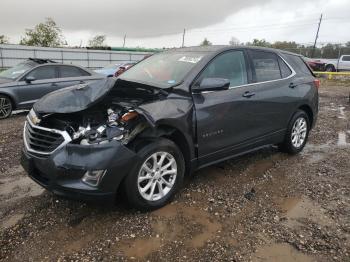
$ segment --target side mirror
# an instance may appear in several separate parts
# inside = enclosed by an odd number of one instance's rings
[[[31,83],[31,82],[36,80],[35,77],[31,76],[27,76],[26,78],[25,76],[25,82],[27,83]]]
[[[211,91],[228,90],[230,85],[230,81],[228,79],[220,78],[204,78],[201,82],[199,86],[199,87],[194,88],[193,91],[198,92],[207,91]]]

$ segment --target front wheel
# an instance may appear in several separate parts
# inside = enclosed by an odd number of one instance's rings
[[[185,168],[183,156],[181,152],[173,142],[167,139],[162,139],[149,143],[137,152],[141,159],[130,172],[123,183],[123,190],[130,205],[144,211],[157,209],[167,204],[172,198],[182,185]]]
[[[280,148],[285,152],[291,154],[296,154],[300,152],[304,147],[307,141],[310,127],[310,122],[308,116],[304,111],[300,110],[298,110],[293,116],[288,126],[287,131],[284,142],[280,145]]]
[[[12,104],[10,98],[6,96],[0,95],[0,119],[4,119],[10,116],[12,112]]]
[[[326,71],[329,72],[335,72],[336,70],[334,66],[333,65],[330,65],[326,66]]]

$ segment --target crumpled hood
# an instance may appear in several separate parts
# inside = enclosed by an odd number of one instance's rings
[[[48,94],[43,97],[37,102],[34,104],[33,108],[36,113],[40,113],[44,114],[51,113],[72,113],[81,111],[86,109],[99,102],[114,86],[116,80],[113,78],[105,78],[105,79],[96,81],[86,84],[81,84],[61,89]]]

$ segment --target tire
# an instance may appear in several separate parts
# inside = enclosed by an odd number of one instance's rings
[[[141,148],[137,153],[140,158],[140,160],[123,181],[123,192],[130,206],[142,211],[148,211],[157,209],[169,203],[175,194],[180,188],[183,182],[185,170],[185,164],[183,156],[178,147],[171,141],[163,138],[162,138],[156,141],[152,141]],[[163,162],[160,166],[154,165],[154,161],[155,157],[157,163],[160,164],[163,157]],[[168,164],[170,166],[162,171],[161,167],[165,168]]]
[[[4,119],[10,117],[12,113],[13,106],[12,105],[11,99],[8,96],[0,95],[0,119]]]
[[[335,72],[336,71],[334,66],[332,65],[327,65],[326,67],[326,71],[329,72]]]
[[[294,155],[302,151],[307,141],[310,129],[310,121],[308,116],[303,110],[298,110],[293,116],[291,120],[288,125],[286,134],[284,142],[280,146],[281,151]],[[305,132],[304,130],[305,127]]]

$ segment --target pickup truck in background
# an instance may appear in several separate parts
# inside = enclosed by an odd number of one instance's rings
[[[325,63],[325,70],[329,72],[350,71],[350,55],[343,55],[338,59],[322,59],[321,61]]]

